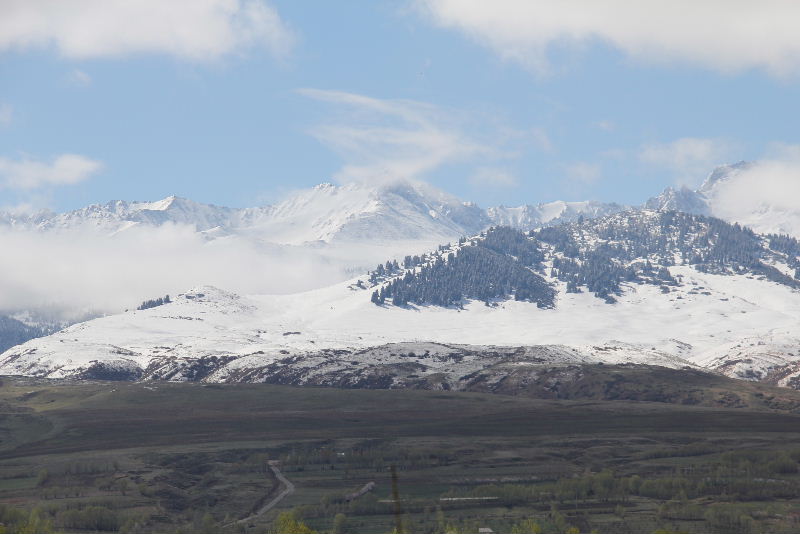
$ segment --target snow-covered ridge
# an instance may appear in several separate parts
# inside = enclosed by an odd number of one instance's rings
[[[322,289],[297,294],[243,296],[205,285],[175,296],[169,304],[91,320],[12,348],[0,356],[0,373],[53,377],[120,377],[149,379],[357,384],[361,381],[446,375],[449,383],[499,364],[568,365],[591,363],[632,363],[672,367],[699,366],[738,378],[767,380],[784,385],[798,384],[800,354],[797,327],[800,322],[800,284],[793,269],[800,260],[800,246],[795,240],[772,240],[711,218],[638,209],[524,234],[498,229],[440,248],[406,270],[393,266],[388,274],[366,276]],[[525,252],[537,272],[555,291],[555,306],[544,309],[524,299],[465,300],[457,306],[441,307],[413,301],[402,305],[375,305],[370,293],[465,249],[484,245],[498,255],[513,250]],[[446,347],[401,350],[397,344],[427,344]],[[538,247],[542,254],[528,254],[519,243]]]
[[[513,208],[499,207],[485,210],[470,202],[466,202],[424,183],[399,181],[391,184],[374,187],[353,183],[338,186],[327,183],[296,192],[281,202],[270,206],[235,209],[200,203],[173,196],[150,202],[113,201],[59,214],[46,212],[24,215],[0,212],[0,226],[20,229],[55,230],[90,228],[113,234],[137,226],[158,226],[168,223],[190,225],[210,239],[232,235],[239,235],[271,243],[297,245],[319,242],[407,241],[444,242],[475,233],[491,225],[502,224],[524,229],[576,219],[581,215],[592,217],[619,211],[622,206],[592,202],[555,202],[533,206],[527,205]]]
[[[0,373],[59,378],[80,376],[89,377],[224,381],[259,381],[281,377],[293,383],[326,383],[343,380],[358,381],[385,370],[389,375],[403,369],[416,376],[443,374],[451,381],[502,362],[533,365],[560,365],[637,362],[679,368],[692,364],[678,356],[656,349],[618,341],[575,347],[553,344],[531,346],[537,336],[521,331],[509,337],[509,314],[499,309],[497,315],[472,305],[463,316],[469,328],[488,320],[478,335],[462,335],[441,329],[442,320],[453,324],[460,313],[452,310],[421,310],[410,324],[403,319],[404,312],[371,306],[366,293],[349,284],[295,296],[275,297],[262,296],[242,297],[215,288],[201,287],[178,296],[169,304],[80,323],[47,337],[30,341],[0,355]],[[487,328],[499,322],[507,324],[501,335],[487,335]],[[419,324],[432,320],[433,328],[422,329]],[[487,343],[474,343],[483,338]]]
[[[500,206],[483,209],[424,183],[400,180],[390,184],[371,186],[360,183],[337,185],[326,183],[296,192],[280,202],[269,206],[236,209],[200,203],[173,196],[156,201],[142,202],[111,201],[105,204],[96,204],[66,213],[41,212],[34,214],[0,212],[0,227],[46,230],[93,228],[112,234],[137,226],[157,226],[169,223],[190,225],[210,239],[234,235],[244,236],[271,243],[296,245],[320,242],[406,241],[417,240],[445,242],[476,233],[492,225],[505,225],[524,230],[613,214],[630,208],[619,204],[592,201],[572,202],[558,201],[509,207]],[[725,205],[725,193],[737,176],[752,170],[755,164],[747,161],[716,167],[698,190],[668,188],[645,203],[647,209],[683,211],[694,214],[711,215],[752,227],[755,231],[800,235],[800,204],[794,211],[756,204],[744,211]]]
[[[621,363],[704,368],[734,377],[797,386],[800,381],[800,341],[796,327],[800,322],[800,291],[749,270],[710,271],[679,262],[664,266],[675,283],[658,285],[649,280],[624,281],[613,305],[587,291],[570,292],[555,267],[542,273],[557,290],[557,307],[543,310],[531,302],[508,300],[487,305],[479,301],[466,301],[462,307],[418,306],[377,306],[370,301],[371,288],[364,278],[296,295],[261,295],[241,296],[211,287],[199,287],[178,296],[169,304],[83,322],[47,337],[30,341],[0,355],[0,373],[32,376],[221,381],[268,381],[281,383],[395,387],[423,382],[423,387],[453,387],[477,373],[499,379],[520,366],[539,367],[604,363]],[[612,235],[611,228],[636,228],[639,236],[655,235],[660,217],[655,211],[613,215],[595,222],[569,225],[582,247],[599,248]],[[468,244],[464,243],[440,250],[447,255]],[[644,260],[660,262],[661,254]],[[561,254],[553,248],[547,255]]]
[[[354,276],[384,260],[423,252],[444,243],[454,243],[461,235],[472,235],[494,224],[526,229],[570,223],[624,213],[624,206],[594,202],[561,202],[484,209],[424,184],[400,181],[378,187],[355,184],[338,185],[324,184],[297,192],[281,202],[271,206],[235,209],[199,203],[173,196],[153,202],[115,201],[62,214],[44,213],[25,215],[0,212],[0,231],[8,237],[16,229],[25,229],[61,241],[61,231],[77,230],[68,238],[92,240],[92,229],[123,243],[126,235],[147,241],[153,228],[159,228],[176,241],[196,230],[197,248],[207,249],[201,258],[216,247],[254,252],[248,257],[267,258],[292,264],[314,264],[326,269],[326,276],[304,276],[302,287],[296,283],[290,289],[317,287]],[[749,170],[752,164],[740,163],[716,168],[698,190],[668,190],[647,204],[662,211],[673,210],[720,215],[722,192],[736,176]],[[761,206],[753,210],[726,218],[771,231],[790,229],[800,220],[798,212]],[[141,295],[128,296],[100,310],[106,313],[137,305],[136,299],[181,290],[180,286],[143,287]],[[764,264],[789,277],[796,277],[796,267],[777,257],[765,259]],[[211,283],[231,287],[215,270],[180,284]],[[1,313],[16,318],[34,311],[42,313],[49,311],[25,307],[6,307]],[[15,325],[5,333],[0,330],[0,343],[5,339],[19,341],[18,333],[29,330]],[[273,291],[269,288],[233,287],[241,293]],[[79,310],[83,317],[94,303],[83,303]],[[596,232],[581,239],[597,240]],[[658,266],[662,258],[647,258]],[[548,273],[553,268],[552,257],[547,266]],[[20,239],[29,239],[29,234],[21,233]],[[30,285],[39,287],[41,277]],[[29,327],[42,325],[24,321]],[[213,262],[194,262],[205,266]],[[221,270],[227,272],[229,267],[226,263]]]
[[[494,225],[508,226],[518,229],[531,229],[546,225],[552,225],[576,221],[581,217],[588,218],[599,217],[622,211],[630,208],[614,203],[606,203],[594,201],[566,202],[562,200],[534,205],[526,205],[515,207],[507,207],[503,206],[488,208],[486,213]]]

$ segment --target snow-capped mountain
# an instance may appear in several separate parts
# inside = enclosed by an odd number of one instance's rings
[[[659,195],[648,200],[644,206],[648,209],[652,209],[664,211],[679,211],[693,214],[706,215],[710,215],[711,211],[708,199],[696,190],[692,190],[685,186],[679,188],[668,187]]]
[[[234,235],[245,236],[276,244],[299,245],[321,242],[365,242],[420,241],[426,244],[440,243],[476,233],[492,225],[505,225],[525,229],[575,220],[580,216],[595,217],[621,211],[623,206],[594,202],[552,202],[543,204],[483,209],[421,182],[399,181],[390,184],[372,187],[359,183],[352,183],[339,186],[327,183],[296,192],[281,202],[269,206],[237,209],[204,204],[173,196],[155,202],[138,202],[114,201],[59,214],[44,212],[31,215],[23,215],[0,212],[0,225],[18,229],[59,230],[78,228],[95,228],[110,234],[141,226],[158,226],[168,223],[190,225],[210,239]]]
[[[649,209],[682,211],[688,213],[712,216],[747,226],[761,233],[789,234],[800,238],[800,203],[787,207],[760,201],[757,190],[763,177],[769,177],[770,169],[758,162],[740,162],[716,167],[697,190],[692,190],[684,186],[678,189],[668,187],[659,195],[648,200],[644,206]]]
[[[32,215],[0,213],[0,224],[14,228],[48,230],[60,230],[78,228],[95,228],[111,234],[136,225],[158,226],[168,222],[193,225],[199,231],[228,226],[235,217],[237,210],[194,202],[186,199],[171,196],[161,200],[152,202],[128,202],[120,200],[109,202],[105,204],[95,204],[74,211],[58,214],[47,212],[40,212]]]
[[[508,369],[593,363],[623,363],[706,368],[739,378],[768,380],[781,385],[794,385],[800,375],[800,278],[800,243],[790,238],[768,238],[715,219],[671,212],[631,211],[522,234],[505,229],[493,230],[417,258],[405,258],[406,269],[389,262],[386,267],[347,282],[300,294],[239,296],[213,287],[201,287],[176,297],[170,304],[92,320],[8,350],[0,356],[0,373],[38,376],[266,382],[384,387],[455,387],[477,373],[490,372],[498,381]],[[492,292],[471,293],[491,286]]]
[[[744,161],[733,164],[721,165],[712,170],[701,186],[696,191],[684,186],[677,189],[669,186],[659,195],[648,200],[645,204],[645,208],[666,211],[670,210],[702,215],[714,215],[715,201],[718,194],[731,180],[740,174],[753,168],[753,163]]]
[[[408,240],[443,241],[478,231],[491,223],[482,209],[421,183],[399,182],[388,186],[370,187],[355,183],[339,186],[326,183],[296,193],[278,204],[263,207],[236,209],[204,204],[173,196],[154,202],[135,202],[115,201],[100,205],[93,205],[63,214],[41,213],[25,216],[0,214],[0,224],[16,228],[49,230],[91,227],[111,234],[136,226],[158,226],[169,223],[190,225],[210,238],[239,234],[278,244],[298,245],[316,242],[367,240]]]
[[[338,242],[445,241],[478,231],[491,223],[483,211],[473,204],[464,202],[427,184],[402,181],[378,187],[370,187],[357,183],[338,186],[327,183],[297,193],[280,203],[262,210],[243,210],[237,224],[249,233],[264,236],[277,243],[296,245],[313,242]]]
[[[173,196],[153,202],[113,201],[59,214],[44,212],[33,214],[0,213],[0,227],[26,229],[52,230],[78,228],[96,228],[108,233],[116,233],[133,227],[158,226],[168,223],[190,225],[210,239],[237,235],[275,244],[300,245],[315,243],[379,241],[383,242],[419,240],[427,245],[446,242],[464,235],[471,235],[492,225],[502,225],[524,230],[613,214],[630,208],[618,204],[592,201],[574,202],[557,201],[530,205],[489,207],[484,209],[423,183],[403,180],[377,186],[353,183],[338,186],[327,183],[296,192],[275,205],[237,209],[204,204]],[[762,204],[730,206],[728,193],[738,179],[757,168],[756,163],[740,162],[715,168],[697,190],[668,188],[645,203],[644,208],[666,211],[672,210],[701,215],[709,215],[746,225],[762,233],[786,233],[800,236],[800,208],[788,210]]]
[[[401,181],[377,186],[354,183],[342,185],[323,184],[296,192],[275,205],[237,209],[204,204],[172,196],[155,202],[115,201],[60,214],[42,212],[31,216],[0,212],[0,234],[9,250],[37,241],[39,253],[29,267],[13,274],[6,264],[6,285],[0,297],[13,294],[14,298],[0,299],[0,313],[14,317],[20,312],[42,312],[41,306],[50,306],[64,315],[58,320],[72,322],[92,311],[96,315],[115,312],[135,306],[143,299],[198,284],[214,284],[243,294],[314,289],[355,276],[387,258],[413,256],[498,225],[527,230],[604,217],[622,212],[627,208],[615,203],[560,201],[514,207],[501,206],[484,209],[420,182]],[[646,204],[650,209],[712,215],[766,232],[800,235],[800,209],[729,201],[743,178],[749,177],[756,164],[742,162],[716,168],[698,190],[669,188]],[[94,265],[97,272],[134,272],[139,261],[143,267],[135,274],[136,284],[102,290],[102,304],[98,305],[91,278],[84,281],[85,291],[78,290],[81,265]],[[10,346],[38,334],[34,323],[31,328],[8,328],[0,331],[0,345]],[[74,255],[62,249],[60,262],[50,262],[55,243],[98,241],[98,246],[75,247],[74,261],[63,260]],[[65,283],[76,288],[58,301]],[[132,246],[137,252],[119,261],[108,260],[124,255]],[[178,284],[162,275],[180,272]],[[159,275],[152,265],[163,265],[167,271]],[[75,313],[64,312],[72,305]],[[55,280],[67,276],[69,282]],[[294,278],[282,282],[280,276]]]
[[[375,186],[356,183],[341,185],[323,184],[293,193],[275,205],[237,209],[204,204],[173,196],[154,202],[113,201],[59,214],[43,212],[31,215],[0,213],[0,243],[7,249],[26,249],[27,269],[19,261],[3,266],[6,280],[0,280],[0,314],[60,312],[63,320],[73,322],[89,313],[116,313],[156,294],[175,293],[191,285],[214,284],[244,293],[306,290],[345,280],[374,266],[387,257],[420,253],[499,223],[524,228],[574,219],[580,212],[592,216],[607,212],[602,204],[556,202],[544,205],[485,210],[421,182],[399,181]],[[80,265],[90,265],[99,273],[115,273],[123,287],[99,288]],[[0,345],[20,342],[19,336],[0,333]],[[122,282],[130,271],[135,271],[136,284]],[[51,262],[55,254],[61,261]]]

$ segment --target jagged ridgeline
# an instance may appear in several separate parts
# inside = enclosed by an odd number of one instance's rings
[[[568,293],[590,292],[612,305],[622,295],[625,284],[651,284],[659,286],[665,294],[682,283],[670,270],[676,266],[691,266],[699,272],[723,275],[741,274],[761,277],[800,290],[800,243],[794,238],[778,235],[759,235],[747,228],[714,218],[677,212],[635,210],[596,219],[580,221],[523,233],[507,227],[496,227],[470,240],[462,239],[456,247],[444,246],[435,254],[404,258],[402,267],[394,260],[370,273],[371,284],[381,286],[372,293],[372,301],[377,304],[454,306],[471,299],[487,302],[511,298],[533,302],[546,309],[555,306],[555,286],[559,281]]]
[[[469,243],[462,239],[458,247],[444,248],[432,258],[406,257],[404,263],[405,273],[396,275],[372,295],[373,302],[383,305],[389,298],[394,305],[402,306],[408,304],[446,306],[459,305],[468,299],[480,300],[488,303],[493,300],[511,298],[534,302],[540,307],[547,308],[554,306],[555,290],[537,271],[543,271],[544,254],[538,242],[511,228],[501,227],[491,229]],[[398,271],[399,264],[387,262],[386,267],[381,266],[371,274],[371,281],[376,282]]]

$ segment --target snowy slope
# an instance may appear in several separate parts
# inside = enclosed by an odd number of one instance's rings
[[[0,212],[0,241],[6,249],[23,249],[31,251],[13,266],[4,265],[7,287],[0,287],[0,315],[61,313],[61,321],[72,322],[89,314],[116,313],[149,298],[167,293],[173,294],[195,285],[212,284],[242,293],[309,290],[342,281],[373,267],[388,258],[421,253],[465,235],[475,234],[496,222],[482,209],[428,185],[408,180],[375,186],[355,183],[338,186],[325,184],[290,194],[285,200],[270,206],[236,209],[204,204],[173,196],[153,202],[111,201],[60,214],[42,212],[30,215]],[[545,214],[547,219],[558,218],[558,213],[591,212],[591,205],[553,203]],[[101,289],[81,265],[87,265],[99,273],[114,273],[115,280],[104,279],[107,289]],[[123,281],[130,271],[137,273],[135,285]],[[252,273],[235,274],[245,265],[252,266]],[[524,218],[513,224],[524,226],[534,223]],[[50,263],[52,253],[61,257],[62,261]],[[267,272],[271,275],[258,278],[257,271]]]
[[[299,244],[317,241],[330,242],[424,240],[446,241],[477,232],[490,223],[481,209],[425,184],[408,182],[398,182],[393,184],[374,188],[355,183],[343,185],[321,184],[308,190],[301,191],[267,210],[252,212],[246,209],[240,216],[241,226],[249,233],[256,233],[282,244]]]
[[[416,375],[444,373],[454,380],[498,362],[493,353],[512,354],[516,351],[497,347],[527,347],[518,361],[554,365],[597,362],[651,364],[677,368],[692,364],[722,371],[733,377],[756,378],[720,359],[734,347],[741,349],[736,358],[760,358],[768,352],[781,361],[800,358],[800,344],[792,336],[800,322],[800,293],[785,286],[746,275],[720,275],[701,273],[690,267],[674,267],[673,275],[683,277],[684,284],[667,295],[653,285],[630,285],[616,305],[609,305],[587,293],[567,294],[561,286],[556,309],[543,310],[528,302],[507,301],[492,307],[473,301],[461,309],[427,306],[406,308],[372,305],[368,291],[347,283],[296,295],[240,297],[211,287],[197,288],[160,307],[101,318],[71,326],[61,332],[20,345],[0,355],[0,373],[55,377],[85,376],[106,377],[116,368],[124,378],[201,379],[213,381],[266,380],[278,375],[288,382],[317,383],[347,379],[356,382],[376,373],[376,367],[395,367]],[[466,351],[469,357],[451,358],[453,352]],[[393,344],[414,343],[400,350]]]
[[[302,266],[314,265],[314,272],[298,281],[278,282],[290,290],[314,288],[357,275],[390,257],[401,259],[407,254],[418,254],[498,224],[526,230],[622,213],[624,206],[597,202],[561,202],[483,209],[427,185],[415,182],[400,181],[374,188],[363,184],[321,185],[294,193],[283,201],[271,206],[236,209],[203,204],[172,196],[155,202],[115,201],[62,214],[42,213],[30,215],[0,213],[0,229],[28,229],[63,240],[93,239],[97,231],[114,239],[171,225],[200,237],[201,259],[214,254],[212,250],[247,251],[246,258],[231,257],[230,262],[257,266],[256,258],[270,258],[269,269],[262,269],[277,279],[284,270],[279,268],[281,261],[300,274]],[[417,324],[415,312],[387,319],[398,335],[382,335],[380,324],[372,325],[370,344],[395,343],[412,339],[453,343],[512,345],[517,344],[565,344],[576,347],[610,338],[637,344],[652,344],[645,334],[635,336],[636,328],[623,337],[610,333],[625,330],[625,319],[589,298],[585,306],[576,303],[586,296],[565,293],[562,288],[556,318],[572,305],[577,318],[586,310],[592,310],[583,329],[590,331],[598,325],[596,334],[585,339],[568,330],[569,319],[548,320],[519,303],[508,303],[493,312],[487,330],[481,321],[454,323],[450,310],[426,309]],[[647,203],[650,208],[720,216],[764,231],[800,234],[800,211],[761,205],[739,212],[723,203],[732,180],[753,166],[743,162],[716,168],[697,191],[669,189]],[[795,342],[790,332],[778,333],[765,342],[763,357],[748,352],[751,361],[731,365],[727,355],[737,352],[740,338],[729,339],[730,345],[683,340],[680,336],[658,336],[655,346],[670,337],[692,345],[691,355],[703,354],[703,365],[718,368],[729,374],[788,382],[796,353],[788,348]],[[149,298],[182,288],[165,285],[156,272],[140,278],[142,295],[118,297],[119,302],[105,305],[103,313],[137,305],[136,298]],[[210,268],[181,285],[214,283],[243,293],[275,291],[272,287],[238,287]],[[503,317],[507,313],[525,315],[531,323],[545,325],[558,335],[520,334],[520,325]],[[322,344],[363,348],[358,335],[343,335],[340,345],[323,336]],[[347,318],[355,323],[370,324],[371,316],[385,313],[360,310]],[[25,306],[5,307],[0,312],[15,317],[20,313],[49,311]],[[796,266],[780,262],[773,267],[790,277],[796,277]],[[653,288],[633,284],[625,298]],[[93,303],[83,302],[69,320],[91,308]],[[760,339],[766,334],[761,326],[745,334]],[[760,303],[739,313],[766,313]],[[38,296],[30,289],[31,302],[51,302]],[[426,324],[436,325],[435,335],[427,336]],[[665,298],[656,294],[654,308],[659,309]],[[94,257],[79,258],[87,264],[98,263]],[[483,309],[469,313],[470,318],[481,316]],[[732,306],[730,296],[728,300],[719,312]],[[668,354],[683,356],[683,352],[664,350]],[[32,273],[32,287],[41,285]],[[141,280],[156,278],[150,287]],[[5,337],[22,340],[15,332]],[[621,307],[633,310],[630,302]],[[287,304],[287,314],[295,306]],[[67,286],[71,279],[58,282]]]
[[[398,268],[320,289],[296,294],[239,296],[213,287],[201,287],[176,297],[171,304],[90,320],[13,348],[0,355],[0,373],[55,377],[118,377],[133,378],[280,381],[288,383],[358,383],[402,375],[411,378],[444,375],[449,383],[498,364],[561,365],[598,362],[647,364],[678,368],[692,364],[736,377],[796,386],[800,380],[800,281],[792,268],[800,258],[800,244],[791,240],[774,241],[723,222],[703,217],[651,211],[630,211],[524,234],[501,228],[438,250],[407,270]],[[400,279],[408,281],[426,268],[460,256],[467,247],[484,260],[494,254],[513,262],[526,261],[555,291],[555,303],[543,308],[532,301],[507,298],[464,301],[455,306],[411,305],[373,304],[373,291],[386,289]],[[463,275],[474,277],[481,272],[462,262],[464,272],[430,280],[431,288],[446,287],[452,295]],[[495,271],[480,275],[502,285]]]

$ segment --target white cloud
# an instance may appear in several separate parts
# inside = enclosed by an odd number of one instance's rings
[[[468,161],[478,156],[497,158],[503,155],[500,150],[465,133],[459,118],[432,105],[410,100],[383,100],[345,92],[301,89],[300,93],[308,97],[343,107],[347,110],[338,121],[312,128],[310,133],[341,156],[346,163],[334,177],[340,181],[374,182],[379,181],[388,182],[400,179],[417,179],[444,165]]]
[[[671,0],[575,0],[569,2],[554,0],[414,0],[421,11],[437,25],[457,29],[492,48],[504,57],[522,62],[543,71],[548,69],[548,50],[555,47],[579,47],[594,41],[606,43],[634,58],[652,62],[677,61],[722,71],[736,71],[752,68],[762,68],[774,74],[783,75],[800,71],[800,41],[797,37],[797,22],[800,18],[800,3],[793,0]]]
[[[66,80],[68,84],[77,87],[87,87],[91,85],[92,79],[90,75],[84,71],[79,69],[74,69],[67,75]]]
[[[102,163],[77,154],[62,154],[49,163],[29,159],[13,160],[0,156],[0,188],[27,190],[53,185],[72,185],[83,181],[102,169]]]
[[[0,20],[0,50],[54,47],[64,56],[78,59],[121,56],[144,53],[167,54],[178,58],[196,61],[210,60],[251,46],[262,46],[278,56],[286,54],[291,47],[294,39],[274,8],[262,0],[38,0],[4,0]]]
[[[192,225],[166,223],[159,226],[135,225],[111,234],[107,228],[88,219],[84,224],[46,230],[14,228],[0,224],[0,250],[8,252],[0,255],[0,313],[27,310],[47,313],[70,319],[84,316],[87,312],[116,313],[139,304],[142,300],[166,294],[174,295],[200,285],[211,285],[241,294],[290,294],[328,286],[363,274],[368,268],[387,259],[424,251],[436,246],[433,242],[412,241],[320,244],[294,246],[274,244],[247,234],[234,234],[211,240]],[[15,215],[25,215],[22,208]]]
[[[734,151],[731,143],[723,139],[693,138],[688,137],[679,139],[669,143],[646,145],[639,153],[640,160],[647,164],[666,169],[674,174],[675,178],[678,183],[693,185],[698,183],[708,172],[713,167],[726,161]]]
[[[515,187],[520,184],[515,176],[507,170],[498,168],[488,167],[481,167],[474,172],[470,179],[470,183],[475,186],[482,187],[504,188]]]
[[[6,103],[2,103],[0,106],[0,126],[6,126],[12,123],[13,117],[13,107]]]

